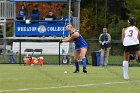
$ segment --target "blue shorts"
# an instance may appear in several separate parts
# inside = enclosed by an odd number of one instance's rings
[[[79,47],[75,47],[75,50],[81,50],[81,48],[86,48],[87,50],[87,46],[83,46]]]

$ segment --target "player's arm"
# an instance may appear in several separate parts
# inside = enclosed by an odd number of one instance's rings
[[[107,44],[111,42],[111,38],[110,34],[107,33],[108,39],[105,43]]]
[[[102,37],[102,33],[99,37],[99,43],[102,44],[101,37]]]
[[[68,38],[62,40],[62,42],[72,42],[73,40],[74,39],[78,37],[80,35],[78,34],[80,33],[76,32],[73,34]]]
[[[138,38],[140,41],[140,29],[138,32]]]
[[[122,32],[122,36],[121,34],[122,39],[122,43],[124,40],[125,34],[124,36],[125,27],[124,29],[123,27]]]
[[[101,41],[101,39],[103,35],[102,33],[99,37],[99,42],[102,46],[103,45],[106,43],[103,41]]]

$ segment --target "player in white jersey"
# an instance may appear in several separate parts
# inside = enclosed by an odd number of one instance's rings
[[[138,56],[138,60],[140,57],[139,44],[140,34],[139,30],[136,26],[136,19],[135,21],[134,17],[130,17],[128,21],[128,27],[123,29],[122,32],[122,40],[124,48],[124,54],[123,69],[123,78],[125,79],[129,79],[128,72],[129,62],[130,52],[136,52],[134,53]]]
[[[127,46],[140,44],[139,43],[138,35],[139,29],[137,27],[133,26],[130,26],[126,28],[124,33],[125,35],[123,42],[123,46]]]

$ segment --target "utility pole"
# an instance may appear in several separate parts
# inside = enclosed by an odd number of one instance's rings
[[[95,30],[97,30],[97,22],[98,18],[97,20],[98,16],[98,5],[97,1],[99,0],[96,0],[95,7],[96,11],[96,15],[95,24]]]
[[[105,27],[107,24],[107,0],[105,0]]]

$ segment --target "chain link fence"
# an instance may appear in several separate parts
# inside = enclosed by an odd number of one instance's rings
[[[123,48],[121,40],[112,40],[111,42],[111,46],[110,53],[108,61],[108,65],[122,65],[123,59]],[[100,50],[100,45],[98,39],[88,39],[85,41],[87,41],[89,46],[87,54],[88,56],[88,60],[89,64],[94,64],[92,63],[92,59],[91,56],[92,58],[91,54],[92,52]],[[130,62],[129,62],[131,66],[139,66],[139,63],[134,59],[135,60],[130,60]],[[95,56],[94,58],[96,58]]]
[[[122,65],[123,59],[123,49],[122,44],[120,40],[112,40],[111,45],[110,54],[109,56],[108,65],[120,65],[118,66]],[[98,41],[98,39],[86,39],[86,40],[88,44],[88,49],[86,57],[87,57],[87,61],[89,65],[93,65],[93,59],[94,59],[94,62],[97,57],[95,54],[94,57],[93,56],[92,54],[91,56],[92,52],[100,50],[100,45]],[[19,61],[19,54],[17,53],[18,54],[13,53],[13,55],[9,50],[11,49],[9,48],[10,49],[6,51],[6,54],[3,54],[3,50],[1,48],[0,61],[1,59],[0,63],[8,64],[10,63],[14,64],[13,63],[19,64],[20,63]],[[44,57],[44,63],[47,64],[54,64],[59,65],[59,55],[40,55]],[[72,64],[74,63],[73,59],[73,55],[71,56],[66,56],[61,55],[60,58],[61,65],[64,64]],[[134,65],[137,66],[140,64],[135,60],[131,60],[130,63],[130,65]],[[17,62],[10,62],[11,58],[13,61],[12,57],[14,57],[16,61]],[[24,60],[23,60],[26,55],[22,55],[22,61],[21,63],[24,63]],[[67,58],[66,60],[70,61],[68,62],[70,63],[64,62],[63,58],[64,59]],[[92,56],[93,58],[92,60]]]

